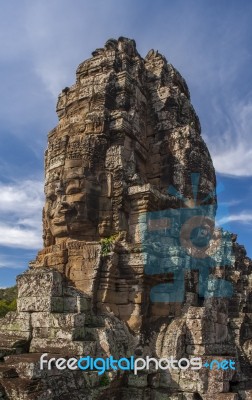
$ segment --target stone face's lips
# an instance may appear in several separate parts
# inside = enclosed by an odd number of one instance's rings
[[[56,225],[65,225],[66,223],[65,215],[61,216],[63,217],[58,217],[53,219],[53,223]]]

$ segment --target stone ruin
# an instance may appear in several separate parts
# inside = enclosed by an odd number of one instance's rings
[[[216,182],[214,169],[209,152],[201,136],[200,122],[190,102],[190,95],[185,81],[178,72],[158,51],[150,50],[144,60],[137,51],[135,41],[121,37],[117,40],[109,39],[103,48],[95,49],[91,58],[78,65],[75,84],[62,90],[57,102],[58,126],[48,134],[48,147],[45,154],[45,206],[43,210],[43,234],[44,246],[26,272],[17,277],[18,292],[17,311],[9,313],[0,320],[0,399],[11,400],[124,399],[177,400],[218,399],[223,400],[252,399],[252,298],[251,261],[246,255],[245,249],[236,242],[236,235],[229,235],[233,253],[229,266],[223,258],[207,275],[208,295],[199,292],[200,272],[195,266],[181,272],[192,250],[187,233],[186,253],[180,251],[178,229],[171,230],[170,241],[155,243],[151,240],[143,242],[143,237],[148,230],[155,230],[155,223],[164,233],[169,227],[162,213],[171,210],[176,213],[183,207],[194,210],[191,178],[192,174],[199,174],[197,201],[215,209],[217,202],[215,191]],[[207,369],[195,370],[143,370],[134,375],[132,371],[109,371],[104,380],[96,370],[82,371],[59,370],[53,366],[51,370],[40,370],[39,359],[42,352],[56,358],[86,355],[105,358],[111,355],[115,358],[137,356],[188,358],[201,357],[204,361],[233,359],[236,363],[236,370]],[[230,297],[211,296],[211,278],[224,279],[232,284],[233,293]],[[183,275],[182,301],[169,301],[166,286],[173,283],[176,271]],[[217,246],[221,254],[227,253],[225,240],[218,240],[221,231],[212,227],[212,238],[202,251],[206,253]],[[163,248],[176,269],[170,270],[160,257]],[[161,218],[148,225],[149,213],[160,213]],[[145,269],[154,253],[156,269]],[[182,196],[177,196],[166,190],[172,185]],[[154,287],[166,288],[154,298]]]

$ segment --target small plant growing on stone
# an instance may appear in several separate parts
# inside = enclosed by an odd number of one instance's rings
[[[112,247],[116,239],[117,235],[112,235],[112,236],[102,239],[101,240],[101,254],[105,256],[112,250]]]
[[[110,380],[107,374],[105,373],[101,378],[99,382],[99,385],[105,387],[103,386],[108,386],[110,384]]]
[[[17,303],[16,299],[17,297],[17,287],[15,286],[13,287],[2,289],[0,289],[0,318],[5,316],[9,311],[16,311]]]

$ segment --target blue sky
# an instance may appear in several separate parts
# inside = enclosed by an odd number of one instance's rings
[[[90,1],[80,0],[14,0],[10,2],[0,2],[1,23],[0,28],[0,77],[1,81],[0,138],[0,288],[14,284],[16,275],[22,272],[41,246],[41,213],[43,202],[43,155],[46,145],[47,133],[58,123],[55,111],[57,97],[61,89],[74,83],[76,69],[79,63],[88,57],[95,48],[102,47],[108,38],[123,36],[136,39],[139,53],[144,57],[150,48],[158,49],[181,73],[186,80],[190,89],[192,101],[202,125],[202,134],[208,146],[214,162],[219,182],[224,187],[218,199],[228,210],[228,215],[222,219],[223,226],[238,234],[238,241],[246,246],[248,254],[252,256],[251,236],[252,220],[252,64],[252,2],[245,0],[236,1],[168,0],[94,0]]]

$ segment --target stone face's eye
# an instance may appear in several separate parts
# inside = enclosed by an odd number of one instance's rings
[[[55,201],[57,197],[56,194],[51,192],[52,193],[48,193],[46,196],[46,200],[51,202]]]
[[[80,189],[81,188],[72,186],[68,188],[67,187],[66,194],[70,195],[75,194],[80,192]]]
[[[69,195],[75,194],[80,192],[80,184],[79,180],[70,180],[66,188],[66,194]]]

